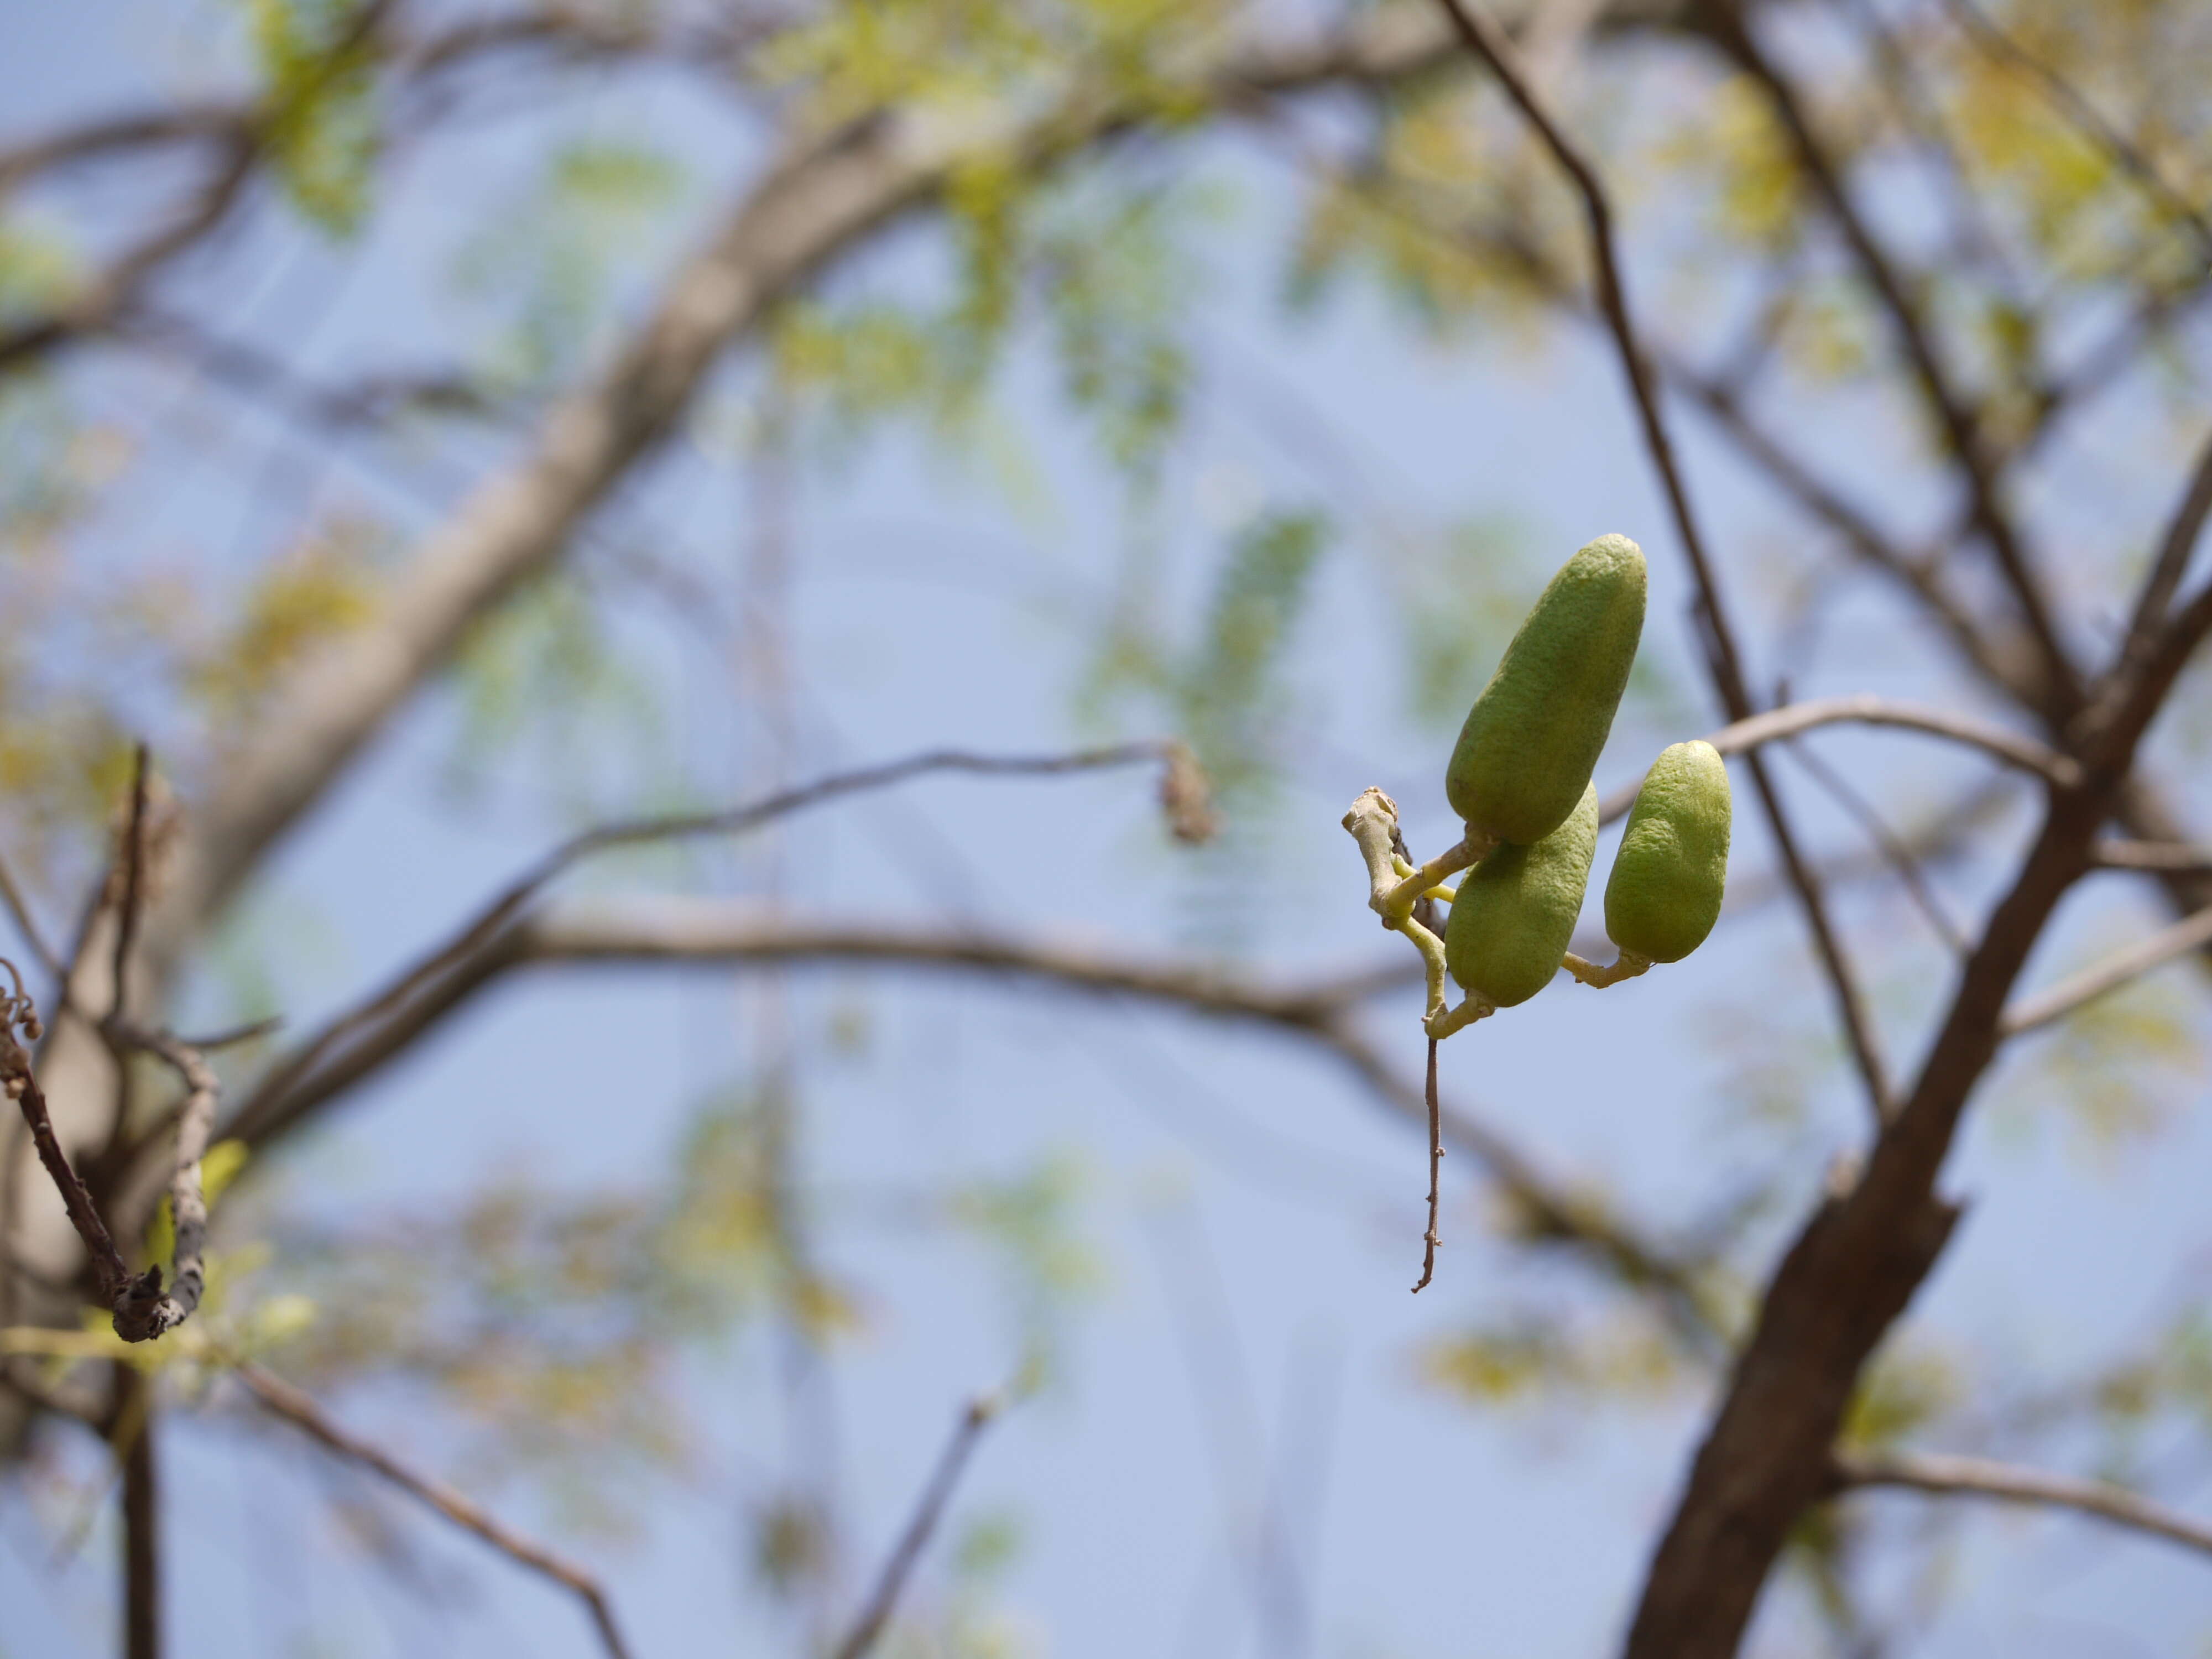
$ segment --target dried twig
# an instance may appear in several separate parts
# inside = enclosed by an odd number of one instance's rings
[[[975,1447],[986,1429],[1005,1410],[1005,1398],[995,1393],[979,1395],[964,1407],[930,1478],[850,1631],[835,1650],[836,1659],[863,1659],[880,1638],[920,1554],[939,1522]]]
[[[155,1267],[143,1275],[131,1275],[100,1213],[90,1190],[71,1166],[56,1136],[48,1107],[21,1038],[35,1042],[44,1030],[22,989],[15,965],[0,957],[0,963],[16,985],[13,997],[0,993],[0,1076],[8,1096],[16,1100],[41,1162],[63,1200],[69,1220],[82,1242],[100,1297],[112,1309],[117,1334],[127,1341],[144,1340],[161,1334],[161,1272]]]
[[[1898,1486],[1934,1494],[1982,1497],[2003,1502],[2059,1508],[2087,1515],[2212,1555],[2212,1525],[2200,1522],[2111,1483],[2051,1474],[1975,1457],[1910,1453],[1878,1455],[1840,1455],[1835,1460],[1834,1478],[1838,1490]]]
[[[298,1427],[326,1449],[370,1470],[514,1560],[551,1579],[574,1593],[584,1603],[611,1659],[629,1659],[629,1652],[621,1635],[605,1591],[592,1575],[541,1545],[522,1537],[453,1488],[415,1471],[380,1448],[342,1428],[308,1395],[257,1364],[245,1364],[234,1373],[262,1407]]]
[[[1725,709],[1735,721],[1751,718],[1755,708],[1713,565],[1686,487],[1646,356],[1633,323],[1615,243],[1610,199],[1594,167],[1562,131],[1521,67],[1516,49],[1499,29],[1464,0],[1438,0],[1464,46],[1490,69],[1581,196],[1596,264],[1598,298],[1637,409],[1646,448],[1658,473],[1696,583],[1711,649],[1712,678]],[[1875,1032],[1852,969],[1830,919],[1816,874],[1802,856],[1777,788],[1761,757],[1753,752],[1747,763],[1784,867],[1798,897],[1877,1120],[1891,1110],[1891,1096]]]

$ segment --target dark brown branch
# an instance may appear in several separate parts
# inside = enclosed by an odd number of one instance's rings
[[[2096,147],[2131,178],[2166,212],[2187,228],[2205,256],[2212,258],[2212,221],[2170,183],[2148,155],[2098,111],[2077,88],[2044,62],[2020,46],[1970,0],[1945,0],[1946,8],[1988,55],[2021,73]]]
[[[1698,521],[1694,514],[1647,360],[1633,323],[1615,242],[1610,200],[1593,166],[1565,136],[1520,67],[1516,50],[1505,35],[1464,0],[1438,0],[1468,50],[1489,67],[1581,196],[1597,270],[1599,306],[1608,326],[1638,415],[1644,443],[1661,480],[1693,576],[1707,632],[1714,683],[1731,720],[1743,720],[1755,713],[1741,658]],[[1838,1009],[1838,1015],[1877,1119],[1887,1115],[1892,1100],[1875,1032],[1812,867],[1803,857],[1776,786],[1762,757],[1753,752],[1747,762],[1785,872],[1795,890]]]
[[[12,1024],[0,1029],[0,1078],[5,1078],[6,1092],[17,1102],[41,1163],[63,1200],[69,1220],[83,1243],[101,1298],[115,1309],[118,1332],[127,1340],[143,1340],[153,1331],[133,1336],[125,1332],[126,1318],[135,1330],[160,1300],[160,1274],[155,1271],[149,1282],[130,1273],[86,1184],[71,1166],[55,1133],[48,1108],[27,1051],[17,1042]],[[35,1040],[37,1029],[27,1026],[25,1034]]]
[[[111,1435],[112,1451],[121,1472],[123,1528],[121,1540],[125,1659],[161,1659],[163,1645],[160,1492],[152,1380],[131,1365],[115,1365],[116,1406]]]
[[[234,1374],[263,1408],[295,1425],[329,1450],[368,1469],[516,1562],[555,1581],[581,1599],[611,1659],[629,1659],[629,1653],[614,1619],[609,1601],[595,1577],[547,1548],[520,1535],[453,1489],[418,1473],[380,1448],[341,1427],[310,1397],[255,1364],[241,1364]]]
[[[878,1644],[922,1550],[938,1525],[979,1439],[1005,1408],[1005,1400],[994,1394],[977,1396],[963,1411],[928,1481],[850,1631],[835,1650],[836,1659],[862,1659]]]
[[[1842,1455],[1835,1459],[1834,1479],[1838,1490],[1895,1487],[1944,1496],[1957,1495],[2066,1510],[2091,1516],[2212,1555],[2212,1528],[2111,1483],[2056,1475],[1974,1457],[1922,1454],[1894,1454],[1881,1455]]]
[[[1910,1096],[1881,1133],[1856,1181],[1830,1192],[1801,1231],[1767,1286],[1754,1329],[1695,1460],[1686,1487],[1652,1562],[1626,1646],[1627,1659],[1726,1659],[1735,1652],[1762,1588],[1798,1516],[1826,1490],[1831,1450],[1863,1365],[1942,1254],[1960,1212],[1936,1192],[1937,1181],[1968,1102],[1999,1048],[2009,994],[2061,899],[2090,865],[2091,845],[2124,783],[2139,744],[2189,655],[2212,627],[2212,591],[2185,605],[2140,666],[2114,678],[2084,716],[2076,751],[2085,771],[2081,787],[2052,791],[2040,832],[1970,957]]]
[[[145,881],[146,836],[149,759],[149,745],[141,741],[134,748],[132,782],[125,830],[118,855],[122,878],[112,969],[112,993],[107,1015],[109,1021],[125,1021],[128,1012],[128,988],[131,962],[142,912]]]

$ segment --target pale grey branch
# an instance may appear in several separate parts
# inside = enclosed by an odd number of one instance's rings
[[[2087,1515],[2212,1555],[2212,1528],[2111,1483],[2051,1474],[1978,1458],[1948,1455],[1895,1454],[1883,1455],[1840,1456],[1834,1461],[1837,1482],[1844,1488],[1899,1487],[1933,1494],[1980,1497],[2008,1503],[2058,1508]]]
[[[1999,1026],[2002,1036],[2017,1036],[2050,1024],[2167,963],[2212,942],[2212,908],[2195,913],[2008,1009]]]

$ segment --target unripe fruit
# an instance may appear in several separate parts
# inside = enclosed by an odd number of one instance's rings
[[[1448,767],[1445,788],[1451,807],[1473,830],[1524,846],[1541,841],[1566,820],[1591,776],[1625,688],[1636,653],[1645,607],[1646,564],[1638,544],[1615,533],[1583,545],[1556,574],[1528,614],[1467,718]]]
[[[1462,987],[1503,1008],[1525,1001],[1544,988],[1560,967],[1580,911],[1596,843],[1599,805],[1594,787],[1587,786],[1563,824],[1532,845],[1503,845],[1491,853],[1461,882],[1445,928],[1446,965]]]
[[[1654,762],[1637,796],[1605,892],[1607,932],[1617,946],[1660,963],[1677,962],[1695,950],[1711,933],[1722,907],[1730,838],[1731,797],[1726,767],[1718,751],[1703,740],[1670,745]]]

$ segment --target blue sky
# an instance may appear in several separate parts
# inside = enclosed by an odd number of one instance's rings
[[[802,1030],[858,998],[871,1034],[859,1059],[807,1060],[805,1167],[821,1186],[915,1185],[1073,1156],[1086,1172],[1083,1224],[1109,1274],[1078,1322],[1070,1384],[1015,1412],[983,1444],[955,1515],[1018,1516],[1024,1541],[998,1601],[1060,1659],[1260,1651],[1251,1545],[1264,1491],[1282,1491],[1315,1656],[1568,1656],[1602,1650],[1618,1629],[1698,1426],[1699,1389],[1642,1407],[1471,1409],[1416,1382],[1418,1346],[1522,1291],[1578,1296],[1574,1275],[1536,1269],[1483,1237],[1480,1198],[1454,1166],[1437,1285],[1414,1299],[1424,1150],[1329,1064],[1272,1040],[1167,1015],[959,983],[808,974],[793,996]],[[1299,754],[1254,873],[1246,954],[1284,972],[1383,956],[1337,815],[1370,781],[1406,803],[1417,851],[1443,842],[1442,738],[1406,718],[1376,577],[1376,501],[1418,538],[1471,514],[1510,514],[1530,582],[1590,535],[1625,529],[1653,555],[1649,648],[1690,688],[1686,580],[1607,359],[1571,340],[1534,354],[1491,337],[1441,346],[1358,294],[1298,318],[1276,303],[1290,194],[1275,161],[1240,141],[1214,141],[1195,163],[1237,205],[1207,248],[1195,414],[1164,489],[1172,587],[1189,615],[1238,501],[1319,505],[1340,526],[1290,665]],[[801,482],[790,520],[806,772],[943,743],[1009,752],[1068,745],[1084,622],[1108,594],[1122,549],[1119,497],[1029,342],[1009,367],[1001,405],[1046,487],[1026,513],[908,438]],[[520,1166],[563,1186],[659,1179],[700,1099],[744,1073],[744,990],[718,974],[541,976],[511,986],[342,1106],[291,1172],[319,1206],[420,1206]],[[1658,1218],[1694,1215],[1718,1178],[1778,1154],[1802,1194],[1858,1129],[1849,1096],[1832,1088],[1784,1150],[1741,1126],[1725,1047],[1731,1022],[1825,1037],[1826,1002],[1792,920],[1779,907],[1731,924],[1692,961],[1595,1000],[1567,984],[1449,1045],[1446,1083],[1566,1172]],[[568,1601],[423,1519],[420,1543],[473,1587],[464,1606],[432,1611],[391,1589],[331,1526],[325,1477],[289,1444],[179,1413],[164,1439],[178,1654],[588,1654],[592,1638]],[[2006,1135],[2031,1109],[1979,1121],[1954,1164],[1970,1218],[1911,1325],[1973,1346],[1986,1376],[2072,1365],[2144,1333],[2201,1253],[2202,1084],[2190,1079],[2156,1147],[2094,1154],[2057,1125]],[[1189,881],[1155,827],[1146,779],[1131,774],[1037,783],[931,782],[806,820],[790,836],[797,899],[837,915],[963,919],[1170,945]],[[672,79],[605,83],[410,165],[365,246],[334,248],[288,228],[274,256],[200,273],[225,325],[337,373],[396,348],[431,362],[471,325],[446,289],[453,242],[528,177],[550,132],[623,132],[712,156],[639,273],[697,233],[757,147]],[[460,803],[439,787],[455,710],[436,694],[422,701],[280,853],[252,926],[302,1026],[416,948],[568,826],[544,780],[520,767]],[[962,1401],[1013,1361],[1005,1297],[973,1247],[860,1225],[828,1230],[823,1248],[877,1316],[832,1373],[857,1570],[884,1548]],[[775,1650],[787,1638],[744,1582],[745,1471],[781,1463],[789,1431],[758,1343],[691,1365],[689,1401],[708,1431],[694,1478],[659,1486],[636,1539],[567,1541],[602,1566],[641,1654]],[[1954,1598],[1922,1654],[2180,1653],[2212,1633],[2212,1581],[2188,1558],[2057,1522],[1984,1515],[1955,1534]],[[174,465],[102,515],[114,557],[167,552],[223,579],[281,536],[300,508],[240,495],[295,464],[322,501],[356,491],[425,523],[371,477],[305,456],[264,417],[216,398],[224,427],[155,435]],[[5,136],[222,76],[198,8],[9,8],[0,80]],[[747,793],[736,678],[665,606],[624,606],[623,641],[666,711],[654,740],[732,796]],[[0,1502],[0,1655],[106,1651],[106,1523],[62,1572],[21,1494]],[[726,572],[743,556],[748,500],[721,455],[682,441],[617,512],[677,564]],[[1956,695],[1871,592],[1841,592],[1794,690]],[[1688,459],[1748,617],[1778,601],[1750,572],[1778,522],[1692,430]],[[1882,959],[1893,1048],[1911,1056],[1942,969],[1887,902],[1845,911]],[[1978,763],[1889,735],[1836,735],[1823,751],[1876,784],[1928,788]],[[2075,465],[2100,472],[2111,533],[2150,521],[2169,489],[2138,453],[2093,436]],[[2051,960],[2148,924],[2153,909],[2115,881],[2073,904]],[[434,1464],[453,1441],[400,1401],[345,1400],[347,1418]],[[926,236],[904,233],[848,279],[896,286],[932,269]],[[1877,465],[1889,434],[1846,412],[1823,447]],[[1802,1652],[1801,1607],[1771,1596],[1756,1651]],[[1622,731],[1599,771],[1610,785],[1674,736]],[[1419,1059],[1411,1000],[1375,1011],[1409,1074]],[[1364,489],[1284,435],[1304,421],[1353,460]],[[88,395],[121,405],[138,384],[87,362]],[[1966,915],[2002,866],[1963,871],[1949,891]],[[551,1528],[539,1494],[507,1488],[501,1511]],[[1804,815],[1837,846],[1847,832],[1804,790]],[[1738,870],[1757,867],[1764,838],[1741,822]],[[234,291],[223,269],[276,271]]]

